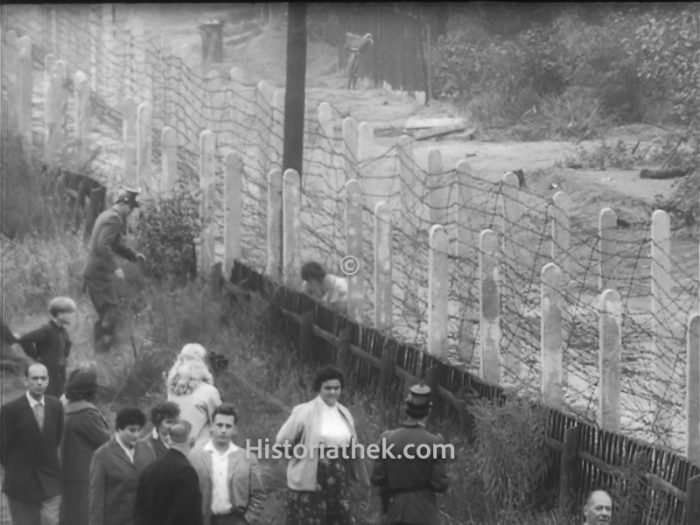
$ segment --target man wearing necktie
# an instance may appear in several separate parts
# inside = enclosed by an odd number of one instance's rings
[[[94,452],[90,466],[88,498],[89,502],[89,525],[133,525],[136,493],[139,476],[147,464],[139,456],[134,454],[136,443],[146,422],[146,415],[137,408],[125,408],[116,413],[116,431],[112,438]]]
[[[0,407],[0,463],[5,470],[3,490],[8,500],[13,525],[54,525],[58,523],[61,495],[60,468],[58,453],[64,422],[63,406],[59,400],[45,394],[49,381],[48,369],[43,364],[35,363],[27,368],[27,393]]]

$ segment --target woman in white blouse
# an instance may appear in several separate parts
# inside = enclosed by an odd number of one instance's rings
[[[359,454],[352,458],[353,443],[357,438],[353,419],[348,409],[338,402],[344,380],[343,372],[333,367],[325,367],[317,372],[312,386],[319,395],[312,400],[296,406],[277,434],[276,444],[295,446],[293,457],[289,461],[287,469],[287,481],[289,489],[287,505],[287,525],[348,525],[354,523],[351,507],[349,483],[358,483],[368,487],[368,476],[363,458]]]

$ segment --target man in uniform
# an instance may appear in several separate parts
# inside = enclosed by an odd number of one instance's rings
[[[97,352],[109,350],[113,341],[117,316],[118,298],[115,279],[124,280],[124,271],[117,265],[116,254],[130,261],[145,261],[145,256],[130,249],[124,243],[127,219],[130,214],[139,204],[136,199],[139,190],[125,189],[118,194],[113,207],[101,213],[95,223],[90,240],[88,261],[83,273],[85,287],[98,314],[98,319],[94,326],[95,348]]]
[[[436,494],[446,491],[449,484],[445,466],[444,447],[444,438],[440,435],[429,432],[425,427],[431,406],[430,399],[431,390],[427,385],[419,384],[410,388],[405,407],[406,419],[399,428],[385,432],[380,438],[380,448],[383,439],[387,441],[384,450],[391,450],[395,458],[381,457],[375,462],[371,476],[371,483],[379,487],[382,498],[383,525],[436,525],[440,523]]]

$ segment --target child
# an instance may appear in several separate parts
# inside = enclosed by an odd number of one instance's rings
[[[72,343],[65,328],[71,324],[73,315],[76,310],[76,303],[68,297],[55,297],[49,304],[49,311],[51,318],[48,323],[20,337],[19,342],[27,356],[43,364],[47,367],[49,375],[49,384],[45,394],[60,398],[63,393],[66,377],[66,366]]]

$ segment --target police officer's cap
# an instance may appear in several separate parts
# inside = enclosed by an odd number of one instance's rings
[[[427,415],[431,406],[430,399],[431,389],[421,381],[421,382],[410,387],[406,401],[406,405],[405,409],[407,416],[416,419],[421,419]]]
[[[140,206],[136,199],[140,191],[139,189],[129,188],[123,188],[118,194],[116,198],[115,203],[123,203],[128,204],[132,209]]]

